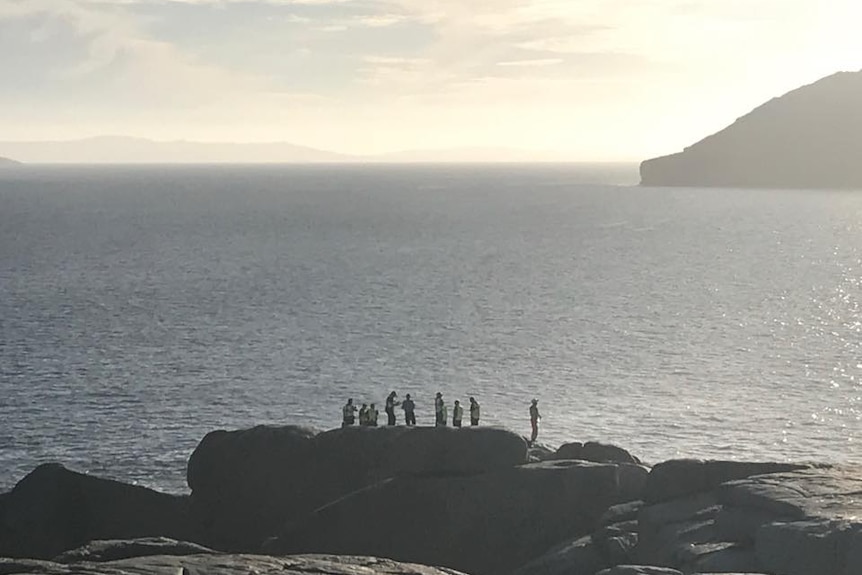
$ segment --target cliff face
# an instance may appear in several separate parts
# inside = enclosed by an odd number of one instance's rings
[[[641,165],[641,185],[656,186],[799,188],[862,188],[862,71],[837,73],[773,99],[740,118],[727,128],[698,142],[679,153],[644,161]]]

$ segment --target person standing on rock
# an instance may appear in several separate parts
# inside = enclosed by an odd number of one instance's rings
[[[405,424],[408,426],[416,426],[415,409],[415,404],[412,400],[410,394],[406,394],[406,398],[401,404],[404,411],[405,417]]]
[[[541,418],[537,405],[538,401],[537,399],[533,399],[529,409],[531,425],[532,428],[530,444],[532,446],[535,442],[537,438],[538,432],[538,422]]]
[[[396,425],[395,407],[400,404],[396,400],[397,395],[395,391],[393,391],[387,396],[385,406],[385,411],[387,415],[388,421],[388,425],[392,426]]]
[[[437,392],[435,399],[435,426],[441,426],[446,424],[445,407],[441,392]]]
[[[342,427],[351,426],[355,424],[355,419],[356,407],[353,403],[352,398],[349,398],[347,402],[343,408],[343,418]]]
[[[473,396],[469,398],[470,404],[470,414],[471,426],[478,426],[480,417],[480,406]]]
[[[453,427],[460,428],[462,425],[463,408],[461,406],[459,400],[455,400],[453,410]]]
[[[359,410],[358,416],[359,420],[359,426],[368,426],[368,407],[367,403],[363,403]]]
[[[369,426],[378,426],[378,411],[376,407],[375,403],[371,403],[369,408],[367,412],[367,420]]]

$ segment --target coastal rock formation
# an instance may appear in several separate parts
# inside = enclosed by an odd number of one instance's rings
[[[68,564],[86,562],[104,562],[139,557],[158,555],[183,556],[187,555],[214,554],[215,551],[193,543],[179,541],[164,537],[152,537],[127,540],[100,540],[92,541],[79,548],[67,551],[53,558],[53,562]]]
[[[862,188],[862,162],[858,161],[862,144],[862,72],[840,72],[766,102],[725,129],[698,142],[679,153],[648,160],[641,164],[641,184],[647,186],[807,188]]]
[[[71,471],[58,464],[45,464],[36,468],[0,499],[0,556],[38,558],[47,559],[96,539],[123,539],[152,536],[165,536],[177,539],[188,539],[191,533],[186,498],[159,493],[149,489],[91,476]]]
[[[609,506],[640,497],[647,470],[637,465],[558,461],[525,465],[473,476],[401,476],[351,494],[290,525],[279,537],[263,547],[269,553],[321,553],[354,554],[359,548],[366,554],[455,568],[476,575],[494,575],[507,573],[566,538],[589,533]],[[373,528],[364,528],[369,517],[373,519]]]
[[[554,459],[561,460],[580,460],[597,462],[601,463],[610,462],[640,464],[640,460],[624,449],[616,446],[595,442],[571,442],[561,445],[555,452]]]
[[[862,538],[862,500],[858,497],[862,490],[862,470],[821,466],[764,474],[727,482],[713,488],[644,506],[638,514],[638,562],[675,568],[688,573],[728,572],[773,573],[781,575],[845,575],[862,572]]]
[[[492,428],[366,427],[336,429],[318,434],[304,428],[259,426],[248,430],[212,432],[204,438],[191,456],[188,467],[188,483],[192,490],[192,508],[205,543],[216,548],[233,551],[253,551],[266,538],[279,532],[287,521],[298,518],[348,494],[391,477],[408,476],[466,476],[513,467],[527,462],[527,447],[522,437],[505,430]]]
[[[517,435],[495,429],[357,428],[320,433],[295,427],[262,427],[236,432],[215,432],[205,437],[189,462],[188,476],[197,498],[194,508],[188,499],[69,471],[57,464],[40,466],[0,498],[0,556],[0,573],[220,573],[224,574],[322,570],[329,574],[370,575],[395,563],[370,559],[318,559],[227,554],[206,543],[212,540],[278,555],[316,552],[374,556],[438,566],[416,568],[410,573],[451,573],[447,567],[478,575],[712,574],[723,573],[778,575],[860,575],[862,568],[862,469],[838,466],[761,462],[677,460],[660,463],[650,470],[625,450],[596,443],[570,443],[556,451],[535,445],[529,452]]]
[[[80,562],[67,564],[45,561],[0,559],[0,573],[7,574],[76,575],[152,575],[156,574],[201,575],[427,575],[461,575],[452,569],[437,568],[370,557],[322,556],[310,556],[274,557],[255,555],[202,554],[182,556],[162,555],[138,557],[106,562]]]

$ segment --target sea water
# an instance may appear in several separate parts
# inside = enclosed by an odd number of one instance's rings
[[[448,404],[474,395],[482,406],[482,423],[529,434],[528,403],[537,397],[542,415],[539,440],[549,445],[590,440],[617,443],[650,463],[673,457],[862,462],[862,191],[820,191],[639,188],[635,172],[577,166],[400,166],[152,167],[29,168],[0,171],[0,489],[8,489],[41,462],[58,461],[74,469],[173,492],[185,492],[185,461],[201,438],[211,430],[287,424],[336,427],[346,398],[381,405],[390,390],[414,396],[420,425],[433,423],[433,394],[441,391]]]

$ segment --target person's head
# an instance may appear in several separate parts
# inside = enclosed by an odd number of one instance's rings
[[[353,404],[353,399],[351,398],[349,398],[347,402],[349,404]]]
[[[375,403],[371,403],[370,406],[371,408],[375,408]]]
[[[406,399],[410,400],[411,399],[411,395],[409,394],[410,393],[406,394]]]
[[[363,407],[367,407],[367,403],[363,403],[362,406]]]
[[[435,396],[439,398],[442,397],[442,393],[441,392],[437,392]]]
[[[538,401],[537,399],[532,399],[532,405],[537,405]]]
[[[460,405],[460,404],[459,400],[455,400],[454,403],[456,405]]]
[[[397,393],[394,391],[392,391],[389,395],[389,397],[393,397],[397,396]]]
[[[475,398],[471,396],[469,399],[469,400],[471,403],[475,403]]]

